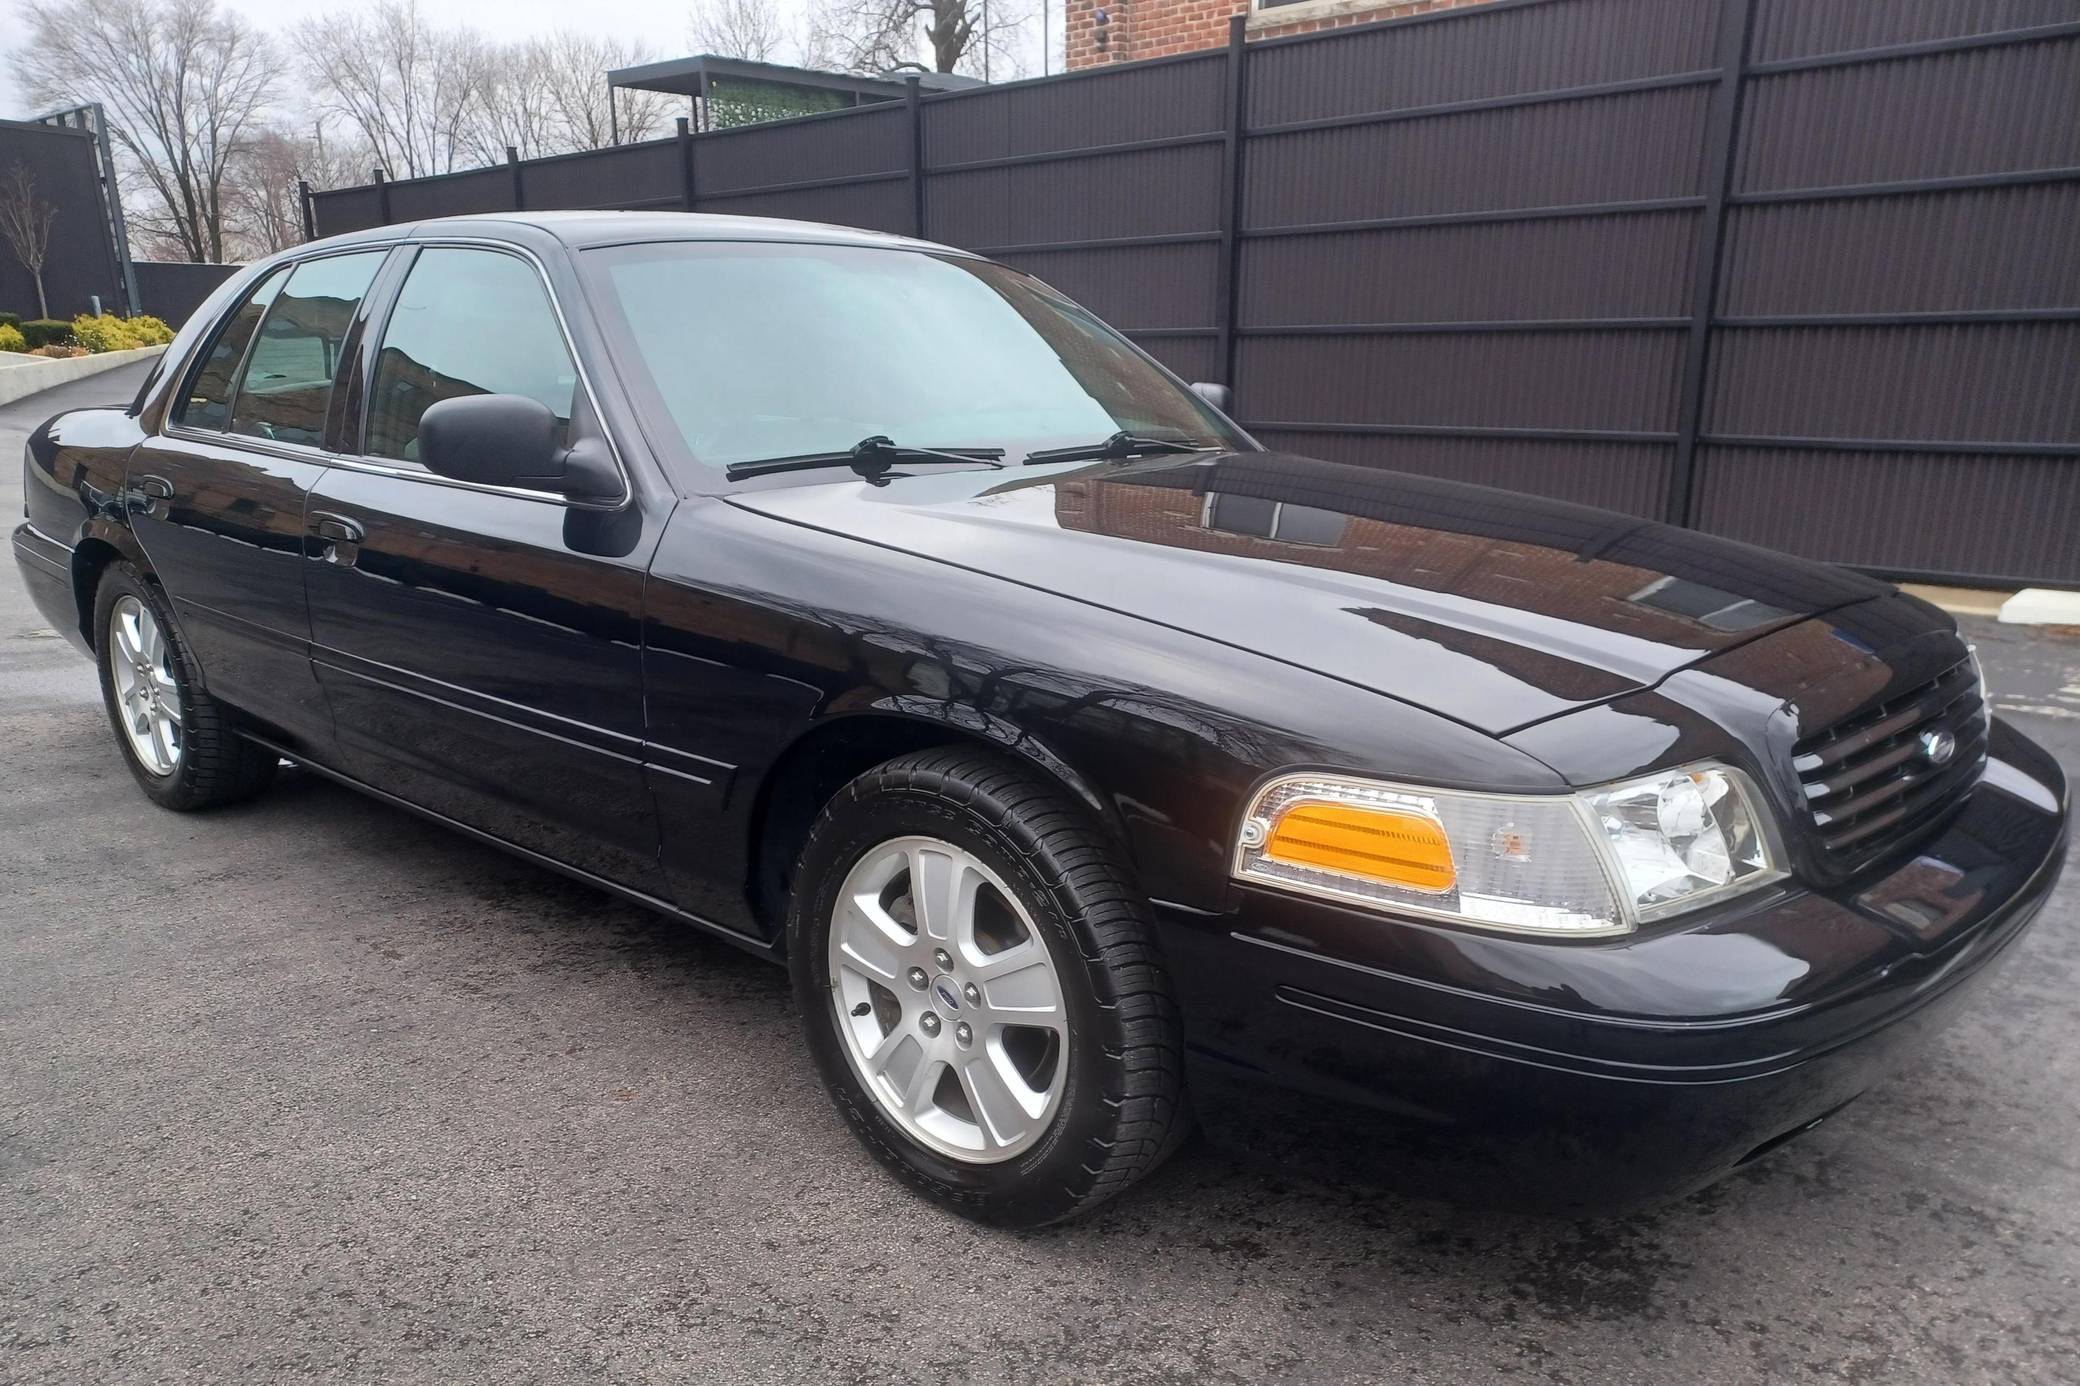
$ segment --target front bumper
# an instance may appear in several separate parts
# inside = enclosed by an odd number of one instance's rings
[[[1816,890],[1790,883],[1609,943],[1543,941],[1398,920],[1241,886],[1225,916],[1157,911],[1186,1026],[1193,1109],[1212,1134],[1337,1174],[1359,1172],[1400,1188],[1484,1204],[1580,1214],[1661,1202],[1705,1186],[1841,1108],[1887,1072],[1912,1041],[1940,1027],[2043,907],[2064,861],[2068,832],[2067,784],[2055,761],[2006,724],[1995,722],[1988,773],[1943,831],[1838,887]]]

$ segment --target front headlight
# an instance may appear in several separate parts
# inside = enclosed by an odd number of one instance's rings
[[[1745,775],[1729,767],[1705,764],[1575,795],[1509,796],[1432,789],[1338,776],[1305,774],[1281,778],[1262,789],[1243,820],[1233,863],[1239,878],[1393,911],[1443,917],[1478,926],[1557,936],[1585,937],[1625,933],[1638,924],[1777,878],[1779,860]]]

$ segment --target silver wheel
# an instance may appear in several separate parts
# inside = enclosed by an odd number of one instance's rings
[[[134,596],[124,595],[111,608],[105,656],[113,679],[121,724],[140,763],[155,776],[170,776],[178,766],[183,744],[182,712],[173,668],[171,645],[149,608]]]
[[[1030,1148],[1043,1135],[1061,1102],[1069,1037],[1063,989],[1047,945],[1007,885],[976,856],[943,840],[912,835],[878,844],[854,865],[839,892],[828,935],[830,998],[849,1063],[863,1086],[908,1136],[939,1154],[975,1164],[1005,1161]]]

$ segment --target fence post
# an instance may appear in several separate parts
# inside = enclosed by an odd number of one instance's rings
[[[920,78],[914,74],[905,78],[905,97],[910,129],[910,180],[912,196],[913,235],[921,239],[926,238],[924,147],[921,108]]]
[[[1677,440],[1672,466],[1666,515],[1670,523],[1688,526],[1695,521],[1696,464],[1704,401],[1704,389],[1723,254],[1725,229],[1742,111],[1743,94],[1753,26],[1754,0],[1721,0],[1716,55],[1719,74],[1708,116],[1704,194],[1705,198],[1694,277],[1691,311],[1678,407]]]
[[[308,180],[299,178],[297,185],[303,235],[306,242],[317,239],[312,191]]]
[[[385,172],[380,166],[373,170],[373,179],[377,196],[377,202],[380,225],[388,225],[392,222],[388,184]]]
[[[693,213],[697,207],[697,191],[694,158],[694,143],[689,117],[682,116],[675,119],[680,159],[682,191],[682,210]]]
[[[516,147],[510,144],[505,147],[505,156],[510,178],[512,207],[514,211],[525,211],[524,178],[523,168]]]
[[[1236,381],[1236,341],[1240,227],[1242,198],[1241,167],[1244,140],[1246,81],[1246,15],[1240,13],[1230,18],[1228,35],[1226,113],[1220,199],[1220,235],[1215,296],[1217,335],[1216,367],[1220,381],[1233,391]]]

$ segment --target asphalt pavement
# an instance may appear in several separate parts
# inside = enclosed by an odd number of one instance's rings
[[[2080,871],[1961,1021],[1838,1119],[1698,1198],[1646,1216],[1582,1225],[1472,1213],[1294,1177],[1196,1143],[1140,1190],[1077,1225],[1021,1236],[976,1229],[904,1193],[853,1142],[809,1073],[782,973],[658,918],[309,776],[289,772],[258,802],[205,816],[163,813],[134,790],[103,717],[92,667],[46,629],[10,562],[0,563],[0,1382],[1105,1381],[2018,1381],[2080,1380]],[[2080,774],[2080,640],[1975,623],[1997,703]],[[0,410],[0,514],[19,516],[21,437],[56,408],[127,398],[142,372],[129,368]]]

